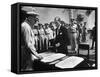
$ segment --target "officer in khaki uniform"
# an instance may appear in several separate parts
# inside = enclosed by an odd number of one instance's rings
[[[75,20],[74,21],[73,19],[72,24],[70,28],[70,30],[71,34],[70,32],[71,41],[70,39],[71,43],[71,47],[72,51],[76,53],[77,49],[77,41],[78,35],[77,24]]]

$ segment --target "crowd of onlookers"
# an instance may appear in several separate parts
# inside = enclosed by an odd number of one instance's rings
[[[68,33],[68,36],[66,36],[70,39],[68,40],[67,40],[69,45],[71,45],[71,49],[74,51],[77,51],[78,47],[76,46],[81,42],[85,42],[86,40],[87,29],[86,28],[86,22],[82,23],[76,23],[78,22],[74,19],[71,20],[71,24],[68,24],[64,22],[64,21],[57,17],[55,17],[54,21],[50,22],[51,23],[47,23],[41,24],[43,23],[38,23],[38,24],[33,26],[33,32],[35,36],[35,45],[36,49],[40,51],[41,50],[47,50],[51,47],[53,46],[53,41],[51,40],[54,40],[56,36],[56,34],[57,34],[55,29],[54,28],[54,27],[58,27],[60,25],[65,27]],[[56,21],[57,21],[58,18],[60,21],[59,25]]]
[[[45,24],[39,23],[39,19],[37,19],[38,24],[33,25],[32,28],[32,32],[34,35],[34,37],[33,37],[35,40],[35,48],[37,52],[39,52],[47,50],[53,47],[54,45],[54,41],[57,35],[57,31],[55,31],[60,27],[58,26],[62,26],[66,28],[66,31],[68,35],[67,34],[68,39],[67,40],[66,38],[67,42],[66,48],[69,44],[71,46],[71,50],[76,53],[78,49],[78,44],[82,42],[86,42],[86,37],[88,32],[86,27],[87,23],[85,22],[78,23],[76,19],[72,19],[70,20],[70,24],[69,24],[64,21],[59,17],[55,17],[54,20],[49,23],[43,23]],[[94,37],[95,37],[94,34],[95,36],[94,32],[91,32],[91,36]],[[94,41],[93,40],[92,47],[93,48]],[[55,29],[56,27],[57,29]]]

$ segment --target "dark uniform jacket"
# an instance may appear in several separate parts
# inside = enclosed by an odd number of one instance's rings
[[[94,40],[96,40],[96,27],[93,27],[92,32],[93,41]]]
[[[57,47],[58,51],[59,52],[67,54],[68,52],[67,46],[68,42],[69,42],[67,29],[63,26],[62,25],[58,31],[58,33],[55,39],[55,44],[60,43],[60,45],[61,46]]]
[[[58,36],[57,34],[55,43],[59,43],[62,44],[67,45],[69,40],[68,38],[68,34],[67,29],[63,26],[62,25],[58,31]]]

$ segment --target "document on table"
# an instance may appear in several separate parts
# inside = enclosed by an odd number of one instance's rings
[[[84,59],[80,57],[73,56],[66,58],[66,59],[59,62],[60,63],[55,64],[55,66],[62,69],[69,68],[73,68],[82,62]]]
[[[47,62],[51,62],[61,58],[67,55],[59,53],[54,53],[56,54],[53,54],[49,56],[43,57],[44,58],[40,61],[47,63]]]
[[[57,53],[52,52],[42,52],[44,53],[39,53],[39,56],[40,54],[43,58],[49,56],[50,56]]]

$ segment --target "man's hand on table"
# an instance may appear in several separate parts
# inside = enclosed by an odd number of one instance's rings
[[[38,60],[40,60],[44,58],[40,55],[37,56]]]

